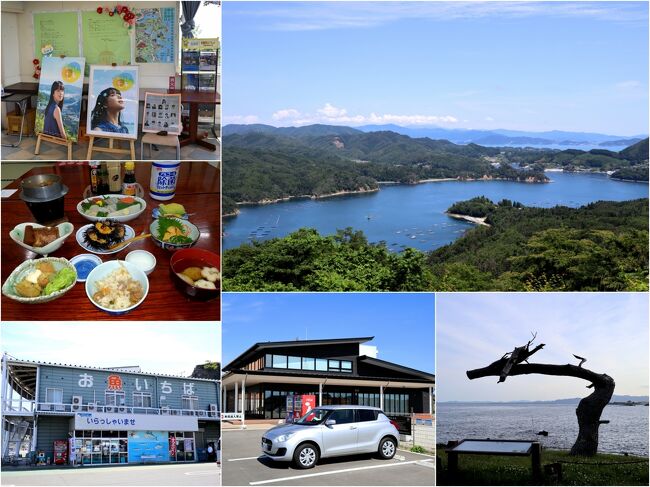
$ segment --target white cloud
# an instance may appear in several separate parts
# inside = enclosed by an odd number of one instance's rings
[[[277,111],[272,115],[273,120],[293,125],[306,125],[318,123],[333,124],[364,125],[362,124],[395,124],[408,126],[417,125],[448,124],[454,124],[459,121],[456,117],[449,115],[431,115],[415,114],[411,115],[401,114],[378,114],[373,112],[367,115],[359,114],[349,114],[347,109],[335,106],[330,103],[326,103],[323,107],[317,109],[315,113],[302,113],[294,109],[285,109]]]
[[[289,119],[295,119],[301,116],[298,110],[289,108],[291,109],[285,109],[277,111],[273,113],[272,118],[277,121]]]
[[[342,108],[333,107],[330,103],[326,103],[323,108],[316,110],[319,114],[329,118],[333,118],[344,117],[346,116],[347,110]]]
[[[224,116],[224,122],[234,124],[251,124],[259,122],[259,117],[255,115],[232,115],[228,116]]]
[[[647,22],[647,11],[641,2],[616,2],[612,3],[590,2],[519,2],[515,1],[499,2],[457,2],[433,2],[291,2],[290,7],[280,8],[258,4],[255,12],[246,11],[245,15],[254,15],[264,20],[262,30],[303,31],[375,27],[399,21],[413,19],[435,21],[488,19],[497,17],[503,19],[517,19],[530,17],[565,18],[588,18],[596,20],[612,22]]]
[[[486,116],[485,119],[485,121],[489,122],[493,122],[494,120],[494,118],[490,116]]]

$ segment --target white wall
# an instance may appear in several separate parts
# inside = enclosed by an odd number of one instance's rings
[[[100,2],[62,1],[30,1],[28,2],[2,2],[2,69],[3,86],[19,81],[27,82],[34,81],[33,76],[34,41],[32,13],[36,12],[81,10],[82,11],[95,11]],[[175,74],[175,64],[144,63],[139,65],[140,78],[139,83],[141,88],[168,88],[168,77]],[[137,1],[122,3],[130,8],[175,7],[178,13],[180,7],[179,3],[174,1],[159,1],[155,2]],[[5,62],[6,58],[12,58],[12,66],[18,66],[18,73],[12,76],[13,81],[5,81]],[[16,33],[17,39],[5,41],[5,29]],[[176,39],[180,35],[178,22],[175,27]],[[23,13],[7,13],[8,10],[14,12],[22,9]],[[112,6],[119,2],[111,2],[107,4]],[[134,35],[133,28],[130,35]],[[17,75],[20,79],[16,80]]]

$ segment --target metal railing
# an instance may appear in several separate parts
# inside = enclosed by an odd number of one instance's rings
[[[70,415],[79,412],[92,412],[126,414],[162,415],[179,416],[191,416],[219,419],[219,411],[211,410],[201,410],[183,409],[163,407],[158,408],[148,407],[141,407],[121,405],[103,405],[94,403],[80,404],[70,404],[39,402],[36,410],[39,414],[62,415]]]

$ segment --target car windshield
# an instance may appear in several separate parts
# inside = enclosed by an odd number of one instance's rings
[[[331,410],[316,408],[309,411],[301,418],[295,422],[295,424],[306,425],[317,425],[323,422]]]

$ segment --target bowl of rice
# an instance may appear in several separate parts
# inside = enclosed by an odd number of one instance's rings
[[[113,315],[122,315],[138,307],[145,299],[149,290],[149,282],[145,273],[134,264],[126,261],[113,260],[101,264],[94,268],[87,277],[85,284],[86,293],[91,302],[101,310]]]

